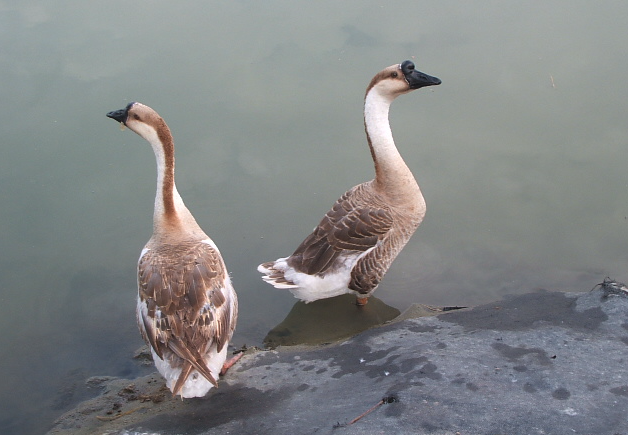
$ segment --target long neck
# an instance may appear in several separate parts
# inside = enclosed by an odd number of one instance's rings
[[[400,189],[406,191],[407,189],[418,190],[418,186],[411,172],[403,160],[395,145],[389,121],[389,111],[393,98],[379,93],[375,86],[366,94],[364,112],[364,121],[367,138],[375,166],[375,187],[393,195]]]
[[[157,165],[157,185],[154,208],[153,225],[153,231],[154,237],[165,238],[184,235],[203,238],[204,234],[187,208],[177,190],[175,182],[174,144],[170,131],[166,129],[160,129],[159,133],[154,137],[148,139],[155,153]]]

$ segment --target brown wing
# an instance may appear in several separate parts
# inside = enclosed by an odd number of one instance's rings
[[[381,207],[365,206],[361,200],[362,186],[357,186],[338,199],[332,208],[325,216],[314,231],[305,239],[288,260],[289,265],[299,272],[306,273],[311,275],[320,274],[334,268],[336,261],[342,252],[363,252],[375,246],[389,231],[393,224],[393,217],[388,209]]]
[[[163,360],[165,350],[170,350],[195,368],[211,382],[216,384],[202,357],[214,342],[219,352],[230,338],[235,327],[237,312],[232,312],[231,305],[227,299],[230,295],[230,289],[224,288],[226,273],[220,254],[210,246],[204,243],[189,243],[191,244],[164,245],[156,249],[149,250],[141,257],[138,269],[139,297],[141,302],[146,304],[147,310],[138,316],[138,322],[144,338]]]
[[[348,288],[356,291],[361,294],[367,294],[374,290],[379,284],[400,249],[403,245],[403,242],[399,242],[395,235],[391,235],[380,247],[371,251],[359,259],[351,271],[351,277]],[[394,248],[400,245],[399,249]]]

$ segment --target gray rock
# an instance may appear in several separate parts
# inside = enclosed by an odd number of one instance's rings
[[[587,293],[536,292],[477,307],[418,319],[405,312],[398,321],[366,331],[341,343],[321,346],[282,347],[269,351],[248,351],[206,398],[181,401],[172,397],[157,374],[134,380],[104,380],[102,394],[60,417],[49,434],[84,433],[115,434],[328,434],[341,435],[364,434],[510,434],[589,434],[628,435],[628,296],[600,289]],[[372,411],[352,424],[348,424],[373,407]]]

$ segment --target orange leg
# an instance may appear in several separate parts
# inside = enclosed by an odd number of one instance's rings
[[[220,372],[221,376],[225,375],[229,368],[231,368],[244,354],[242,351],[226,361],[225,362]]]
[[[356,299],[356,305],[361,306],[362,306],[366,305],[368,301],[368,297],[362,297],[358,296]]]

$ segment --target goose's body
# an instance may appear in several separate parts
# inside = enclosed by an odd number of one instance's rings
[[[120,110],[108,113],[107,116],[127,126],[150,143],[156,155],[158,175],[153,222],[153,234],[141,253],[138,265],[137,321],[142,336],[150,347],[155,364],[173,394],[187,398],[204,396],[216,383],[226,358],[228,345],[236,325],[238,309],[237,297],[220,253],[213,241],[205,234],[183,202],[174,182],[174,146],[170,130],[162,118],[151,107],[135,102]]]
[[[375,179],[356,186],[340,197],[314,230],[289,257],[261,264],[257,269],[264,274],[263,279],[278,288],[288,289],[299,299],[308,302],[348,293],[356,293],[359,305],[365,304],[398,254],[422,221],[426,208],[422,193],[413,175],[403,160],[394,143],[388,117],[390,105],[396,97],[421,87],[441,84],[440,80],[416,71],[412,62],[406,61],[401,64],[390,66],[376,75],[367,88],[364,107],[365,130],[375,166]]]

